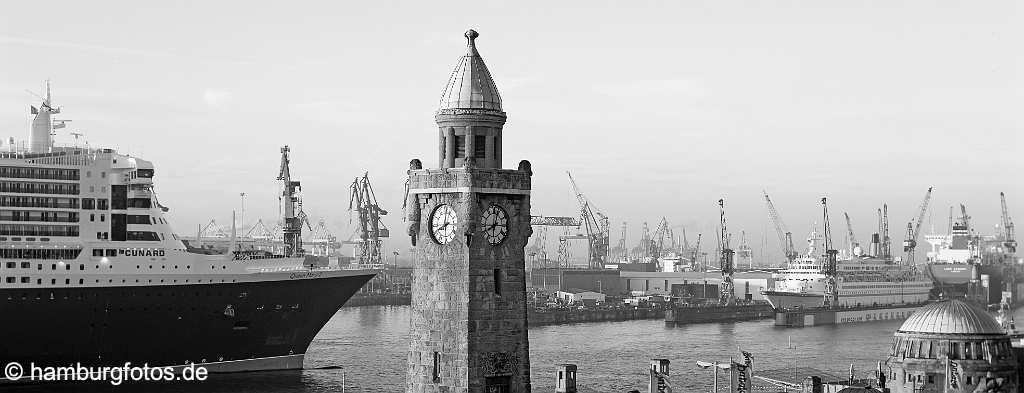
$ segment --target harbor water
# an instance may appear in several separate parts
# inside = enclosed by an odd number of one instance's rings
[[[794,369],[798,367],[812,367],[837,375],[848,376],[850,364],[854,364],[857,376],[865,376],[872,372],[877,361],[884,361],[892,335],[902,322],[891,321],[798,328],[776,328],[771,320],[668,326],[662,320],[636,320],[632,321],[589,323],[537,327],[530,330],[531,372],[534,392],[553,392],[555,363],[576,363],[579,368],[578,384],[584,391],[619,392],[646,388],[646,369],[651,358],[670,358],[672,385],[685,391],[711,391],[711,371],[698,369],[695,365],[697,360],[728,362],[731,355],[739,359],[738,347],[755,355],[754,369]],[[410,311],[409,306],[368,306],[340,309],[313,342],[306,356],[306,370],[296,371],[212,375],[206,382],[128,382],[116,387],[101,383],[13,387],[10,391],[84,392],[143,391],[212,393],[217,392],[300,392],[304,393],[371,392],[404,392],[405,368]],[[1024,308],[1016,312],[1017,320],[1024,320]],[[720,380],[724,391],[727,381],[723,372]]]

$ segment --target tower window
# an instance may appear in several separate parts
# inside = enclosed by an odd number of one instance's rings
[[[460,136],[454,136],[455,154],[455,158],[466,158],[466,148],[465,144],[466,140],[465,136]]]
[[[436,351],[433,354],[433,365],[432,376],[433,382],[437,383],[440,382],[440,353]]]
[[[474,135],[474,158],[486,158],[486,135]]]
[[[494,269],[493,271],[494,285],[494,293],[497,295],[501,295],[502,285],[501,286],[502,281],[501,276],[501,269]]]

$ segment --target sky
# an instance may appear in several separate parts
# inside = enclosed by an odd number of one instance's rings
[[[675,227],[712,237],[718,220],[717,199],[725,198],[730,231],[745,231],[755,251],[767,236],[768,252],[781,256],[761,192],[767,190],[797,240],[821,219],[820,197],[828,196],[835,241],[841,244],[846,232],[841,212],[847,212],[862,243],[875,228],[877,207],[888,202],[893,238],[899,239],[929,186],[935,189],[926,227],[943,233],[949,206],[965,203],[979,230],[992,234],[1000,216],[999,192],[1007,192],[1011,213],[1024,214],[1022,167],[1024,16],[1018,1],[860,1],[798,0],[765,2],[711,1],[641,2],[582,1],[497,3],[475,2],[364,2],[300,1],[255,3],[238,1],[176,2],[95,1],[8,2],[0,19],[0,136],[27,139],[29,106],[47,78],[73,132],[81,132],[92,146],[113,147],[156,163],[156,190],[178,232],[189,234],[211,218],[226,225],[245,191],[245,222],[276,220],[280,145],[292,148],[292,174],[303,183],[305,209],[315,220],[324,219],[343,239],[351,234],[348,185],[367,170],[393,233],[402,234],[401,205],[409,159],[421,158],[428,167],[437,167],[435,111],[445,82],[465,49],[464,31],[470,27],[481,33],[476,43],[499,89],[507,116],[502,147],[507,168],[526,158],[534,165],[532,214],[573,215],[578,211],[565,171],[571,171],[582,190],[612,221],[612,245],[617,242],[622,221],[629,222],[629,244],[635,243],[643,220],[654,226],[664,216]],[[397,236],[388,246],[405,249],[409,239]],[[56,142],[75,143],[63,129]]]

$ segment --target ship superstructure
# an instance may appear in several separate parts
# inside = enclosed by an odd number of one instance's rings
[[[318,331],[352,294],[374,275],[373,271],[314,267],[293,231],[285,231],[291,246],[282,256],[263,251],[230,251],[211,255],[191,252],[174,232],[154,191],[154,163],[110,149],[54,145],[51,137],[60,109],[52,104],[48,86],[46,96],[38,107],[32,107],[32,126],[29,144],[7,143],[0,152],[0,311],[5,323],[0,325],[0,336],[19,339],[0,340],[0,359],[64,367],[70,363],[175,365],[205,362],[212,371],[301,368],[305,350]],[[299,183],[284,176],[285,197],[295,197]]]
[[[929,293],[933,286],[931,281],[917,273],[913,267],[897,264],[890,258],[882,258],[870,256],[849,256],[836,259],[835,274],[836,307],[896,306],[923,303],[929,299]],[[826,257],[818,254],[816,244],[819,238],[813,231],[808,240],[808,249],[806,253],[795,258],[785,269],[773,274],[774,288],[761,292],[776,310],[823,307],[829,284],[825,263]]]

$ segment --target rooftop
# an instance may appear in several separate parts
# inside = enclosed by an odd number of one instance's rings
[[[992,315],[986,311],[959,300],[949,300],[928,305],[921,308],[905,321],[898,331],[902,333],[955,334],[1006,334],[1000,325]]]
[[[443,92],[439,105],[439,110],[452,109],[482,109],[502,111],[501,99],[495,84],[475,45],[475,40],[479,35],[475,30],[469,30],[464,34],[467,38],[467,53],[462,57],[452,73],[450,79]]]

